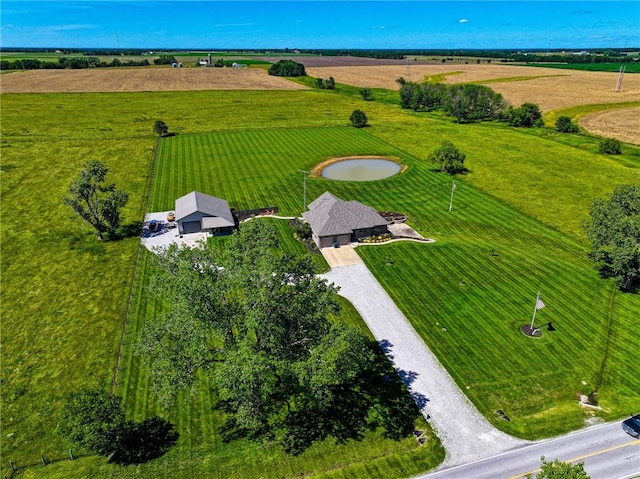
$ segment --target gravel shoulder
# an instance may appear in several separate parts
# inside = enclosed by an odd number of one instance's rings
[[[419,337],[404,315],[364,264],[360,263],[332,268],[329,272],[320,276],[340,287],[339,294],[351,301],[393,363],[425,417],[430,421],[448,453],[442,467],[449,467],[474,461],[527,444],[529,442],[511,437],[492,426],[477,410],[459,388],[438,360]]]

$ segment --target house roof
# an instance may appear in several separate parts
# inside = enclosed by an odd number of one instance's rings
[[[222,199],[199,192],[194,191],[175,200],[176,221],[179,221],[188,216],[194,213],[199,212],[211,217],[218,217],[225,221],[224,226],[235,226],[235,221],[227,201]]]
[[[329,192],[325,192],[308,206],[309,210],[303,213],[303,217],[310,225],[315,234],[319,236],[328,236],[345,234],[349,234],[357,229],[371,228],[379,226],[387,225],[387,221],[372,208],[356,201],[343,201]]]

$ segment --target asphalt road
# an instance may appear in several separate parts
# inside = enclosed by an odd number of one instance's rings
[[[586,472],[593,479],[626,479],[640,477],[640,440],[627,435],[621,428],[620,421],[596,426],[560,437],[531,444],[484,459],[466,464],[444,469],[420,476],[415,479],[457,479],[462,478],[485,479],[525,479],[528,473],[533,475],[539,471],[542,456],[551,461],[558,459],[564,462],[576,463],[582,461]]]

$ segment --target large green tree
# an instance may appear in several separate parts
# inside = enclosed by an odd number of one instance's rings
[[[287,451],[298,452],[309,445],[308,441],[332,435],[342,438],[351,437],[367,426],[387,426],[389,434],[410,433],[416,411],[398,399],[398,384],[387,379],[394,376],[388,365],[381,363],[379,346],[357,330],[330,319],[339,311],[334,287],[314,274],[314,262],[308,257],[295,257],[281,252],[273,226],[255,219],[245,224],[227,240],[224,248],[181,248],[173,246],[157,254],[158,273],[153,282],[153,290],[171,305],[167,312],[144,328],[137,352],[149,360],[153,387],[165,404],[170,404],[178,393],[195,385],[202,374],[207,375],[225,409],[233,412],[232,427],[255,434],[268,429],[276,431]],[[362,408],[350,415],[344,415],[345,401],[361,402]],[[376,387],[382,390],[382,394],[366,393]],[[320,416],[328,418],[324,424],[317,423]],[[399,414],[405,419],[397,423]],[[309,430],[316,432],[309,438]]]
[[[101,455],[111,455],[117,452],[128,433],[128,426],[119,397],[112,396],[101,390],[93,389],[85,389],[69,395],[61,411],[59,424],[57,430],[59,434],[69,441],[91,453]]]
[[[169,132],[168,127],[165,122],[161,120],[157,120],[154,124],[154,132],[159,136],[167,136]]]
[[[581,462],[574,464],[562,462],[557,459],[551,462],[545,460],[545,456],[542,456],[541,461],[542,461],[540,471],[535,477],[537,479],[590,479],[590,478],[585,471],[583,463]],[[529,474],[528,478],[532,478]]]
[[[303,64],[296,62],[292,60],[281,60],[276,63],[270,66],[268,70],[269,75],[278,76],[290,77],[305,76],[306,74],[305,68]]]
[[[450,141],[444,140],[439,148],[433,151],[428,157],[428,161],[438,166],[441,171],[451,174],[461,173],[465,171],[464,162],[466,155],[458,150]]]
[[[444,111],[448,114],[455,117],[457,122],[459,123],[497,119],[503,112],[505,105],[502,95],[483,85],[466,84],[448,86],[443,103]]]
[[[505,114],[509,125],[516,127],[543,127],[542,113],[538,105],[531,103],[525,103],[518,108],[510,107],[508,108]]]
[[[357,128],[362,128],[368,125],[368,119],[365,113],[361,109],[357,109],[352,112],[350,117],[350,121],[353,126]]]
[[[614,277],[617,285],[624,290],[635,290],[640,283],[640,185],[632,184],[617,186],[608,200],[596,199],[593,204],[590,211],[590,218],[586,225],[587,234],[592,246],[590,256],[596,263],[603,277]]]
[[[81,218],[92,226],[101,240],[106,235],[114,235],[120,226],[121,220],[120,210],[128,203],[128,194],[122,190],[116,189],[115,184],[104,184],[109,170],[105,164],[99,161],[92,160],[87,162],[77,178],[73,180],[68,190],[69,194],[64,200]]]
[[[177,441],[178,435],[171,424],[161,418],[153,417],[139,423],[126,420],[120,398],[109,394],[102,390],[88,388],[69,394],[61,411],[57,432],[68,441],[90,453],[107,456],[114,461],[122,464],[139,463],[161,456]]]

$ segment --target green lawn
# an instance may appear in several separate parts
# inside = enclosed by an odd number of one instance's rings
[[[585,415],[575,404],[575,394],[611,388],[606,417],[620,416],[639,404],[634,394],[640,384],[636,378],[619,383],[601,375],[609,320],[621,335],[622,351],[607,355],[606,369],[633,377],[633,368],[625,359],[639,342],[632,332],[632,318],[617,301],[640,308],[639,297],[616,294],[614,308],[610,309],[613,284],[600,280],[587,258],[578,227],[594,191],[577,191],[579,182],[588,181],[580,175],[574,184],[567,176],[571,161],[583,161],[594,174],[611,175],[611,182],[622,182],[632,171],[597,155],[546,139],[489,125],[465,125],[467,136],[478,142],[496,130],[511,137],[503,139],[503,155],[510,140],[516,144],[511,154],[525,156],[526,149],[551,150],[546,156],[537,155],[533,165],[518,165],[518,169],[550,168],[560,171],[547,180],[541,172],[535,180],[546,185],[562,200],[536,200],[545,209],[537,216],[555,219],[548,226],[471,187],[474,180],[483,185],[480,167],[458,180],[454,213],[448,213],[451,178],[431,171],[430,165],[377,138],[379,132],[344,127],[219,133],[176,137],[163,140],[158,162],[157,181],[152,202],[158,211],[169,206],[162,200],[185,194],[191,187],[222,196],[241,209],[277,203],[283,215],[299,213],[302,181],[298,169],[306,169],[331,155],[343,156],[367,153],[400,157],[409,168],[404,174],[375,183],[334,182],[318,178],[306,181],[309,201],[328,190],[344,199],[357,199],[380,209],[406,212],[413,226],[439,241],[433,246],[406,244],[364,249],[360,253],[427,342],[481,411],[491,418],[493,409],[504,409],[513,420],[495,424],[508,432],[533,439],[580,427]],[[538,288],[550,307],[539,313],[539,321],[552,321],[558,330],[539,341],[528,340],[517,329],[529,321]],[[493,184],[511,191],[518,174],[531,183],[524,170]],[[505,169],[509,159],[500,164],[496,153],[491,158],[496,169]],[[457,133],[450,124],[434,125],[452,134]],[[570,213],[560,211],[560,201],[566,201]],[[533,199],[538,191],[522,191]],[[390,254],[394,267],[385,265]],[[575,240],[563,233],[575,232]],[[558,175],[570,184],[564,187]],[[581,209],[579,218],[571,216]],[[596,188],[597,175],[591,180]]]
[[[411,225],[439,241],[434,245],[394,245],[366,248],[361,254],[456,379],[485,414],[500,405],[514,420],[498,425],[522,436],[539,437],[579,427],[584,417],[573,398],[600,380],[600,398],[605,418],[619,417],[640,406],[632,353],[640,347],[631,322],[640,307],[638,295],[613,294],[612,285],[599,279],[584,255],[587,248],[579,226],[593,198],[606,196],[616,184],[638,181],[638,150],[624,145],[625,154],[616,159],[597,155],[597,139],[549,132],[512,130],[501,125],[457,125],[439,115],[407,112],[390,103],[362,101],[354,89],[344,92],[185,92],[110,94],[2,94],[1,218],[2,268],[2,474],[7,474],[9,459],[20,465],[39,463],[41,453],[52,459],[66,457],[66,445],[52,432],[63,395],[82,386],[110,384],[138,246],[136,239],[100,244],[61,202],[71,180],[89,158],[104,160],[112,169],[112,179],[131,194],[125,216],[128,223],[142,220],[149,170],[156,141],[152,131],[154,121],[161,118],[177,136],[162,141],[150,210],[172,207],[163,195],[179,195],[197,188],[227,198],[236,208],[278,204],[283,214],[298,214],[302,206],[302,175],[297,172],[332,154],[380,153],[402,157],[410,167],[406,174],[376,183],[339,183],[310,178],[307,183],[309,202],[327,188],[344,199],[357,199],[380,209],[394,209],[409,214]],[[180,412],[181,444],[164,459],[128,470],[105,469],[101,459],[91,458],[24,470],[24,477],[94,477],[107,470],[113,476],[159,477],[209,473],[217,463],[202,441],[211,425],[199,425],[202,415]],[[470,173],[457,180],[455,212],[447,213],[451,179],[432,172],[422,160],[445,139],[453,141],[467,156]],[[552,320],[558,331],[533,342],[519,336],[517,325],[529,321],[538,288],[548,306],[539,312],[539,322]],[[438,454],[408,461],[416,443],[409,441],[393,460],[407,467],[397,475],[409,475],[432,466]],[[273,470],[290,477],[315,462],[257,453],[256,471],[265,469],[265,456],[281,464]],[[375,477],[376,467],[395,468],[388,456],[381,467],[373,460],[335,477]],[[146,385],[131,363],[129,377],[119,377],[122,390],[145,392]],[[156,410],[147,396],[128,402],[128,412],[137,419]],[[349,127],[348,117],[356,107],[365,111],[372,126],[362,131]],[[367,454],[383,457],[380,451],[399,447],[372,437]],[[246,455],[220,447],[238,463],[248,463]],[[136,294],[133,308],[154,308]],[[145,279],[142,266],[136,279],[138,287]],[[389,253],[395,259],[392,267],[385,266]],[[329,466],[323,461],[315,471],[322,472]],[[247,442],[245,451],[260,448]],[[128,327],[138,327],[132,315]],[[609,346],[603,366],[607,333]]]
[[[149,297],[145,289],[153,272],[151,254],[144,251],[136,279],[135,291],[126,332],[125,348],[118,378],[118,393],[124,397],[128,414],[138,421],[156,414],[164,416],[176,424],[181,436],[178,444],[162,459],[138,466],[121,469],[106,465],[95,466],[104,473],[118,471],[118,477],[161,477],[167,461],[188,464],[185,472],[173,472],[173,477],[191,477],[186,471],[196,470],[205,477],[218,478],[238,477],[255,478],[306,477],[311,474],[326,477],[406,477],[434,467],[444,458],[438,439],[433,436],[426,447],[419,447],[413,436],[400,441],[385,439],[380,431],[367,433],[364,440],[337,444],[332,439],[313,446],[299,456],[286,455],[278,445],[265,441],[258,442],[242,439],[225,443],[219,429],[227,416],[215,409],[216,400],[204,377],[192,393],[186,393],[171,411],[165,412],[156,404],[150,391],[144,363],[132,352],[132,346],[145,321],[151,321],[162,311],[163,305],[157,299]],[[283,245],[288,251],[306,252],[302,244],[293,240],[288,221],[264,218],[253,221],[269,221],[275,224]],[[363,321],[353,307],[342,299],[343,308],[337,319],[366,330]],[[214,247],[224,247],[224,239],[214,239]],[[419,419],[416,426],[423,428],[427,427],[423,420]]]
[[[526,66],[549,68],[553,68],[569,70],[594,71],[614,72],[618,72],[622,66],[624,67],[626,73],[640,73],[640,64],[636,63],[568,63],[564,64],[552,63],[527,63]]]

